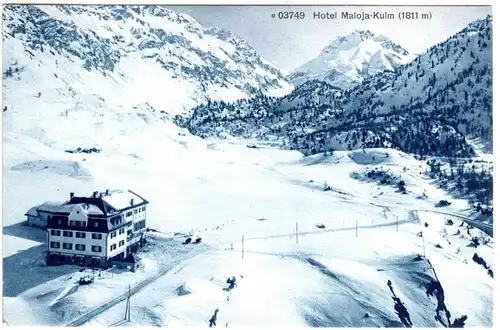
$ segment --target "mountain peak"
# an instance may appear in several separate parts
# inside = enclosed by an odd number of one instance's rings
[[[360,83],[368,76],[388,70],[393,71],[399,66],[410,62],[415,56],[399,45],[395,43],[387,37],[382,35],[376,35],[368,30],[355,30],[344,36],[340,36],[322,50],[321,54],[316,58],[308,62],[291,73],[288,78],[297,86],[308,80],[315,79],[326,81],[335,86],[344,89],[349,89]]]
[[[358,35],[366,39],[371,38],[373,38],[375,36],[370,30],[356,29],[358,30],[354,30],[350,35]]]

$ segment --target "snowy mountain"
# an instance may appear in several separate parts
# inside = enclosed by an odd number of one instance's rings
[[[179,114],[189,114],[191,108],[206,100],[232,100],[249,97],[256,94],[281,95],[288,93],[292,89],[279,70],[261,58],[249,44],[231,33],[214,27],[205,28],[189,16],[172,11],[160,6],[86,6],[10,5],[3,8],[3,69],[4,102],[8,110],[7,115],[13,111],[25,112],[24,104],[29,104],[29,108],[39,108],[44,102],[52,103],[50,113],[72,111],[70,104],[77,104],[81,108],[107,111],[111,108],[126,111],[134,107],[150,107],[158,112],[163,111],[172,116]],[[31,92],[20,92],[29,83]]]
[[[372,32],[365,30],[357,30],[347,35],[340,37],[324,48],[319,56],[292,71],[287,77],[295,86],[297,86],[309,80],[321,80],[343,89],[349,89],[359,84],[365,79],[377,73],[382,72],[387,70],[394,71],[399,67],[412,61],[416,57],[398,44],[396,44],[386,37],[381,35],[376,36]]]
[[[393,147],[408,152],[430,155],[465,156],[474,154],[473,148],[466,139],[479,139],[491,149],[492,135],[492,71],[491,16],[470,24],[464,29],[443,42],[434,46],[411,62],[392,71],[387,70],[364,80],[360,85],[350,91],[342,91],[326,82],[314,81],[298,87],[290,95],[268,101],[251,99],[232,103],[216,102],[199,106],[195,111],[188,127],[193,133],[203,136],[240,136],[250,138],[282,140],[285,146],[310,154],[324,151],[354,149],[365,147]],[[270,102],[263,107],[261,102]],[[290,102],[292,95],[296,100]]]
[[[384,106],[369,104],[370,97],[379,100],[379,84],[402,94],[401,104],[387,100],[399,108],[402,123],[393,126],[396,130],[411,122],[403,111],[409,102],[405,94],[414,83],[416,94],[421,87],[411,79],[402,79],[416,64],[395,72],[383,72],[359,87],[363,126],[353,128],[347,119],[358,116],[354,95],[322,81],[308,81],[285,96],[271,97],[284,89],[269,83],[268,78],[282,79],[272,66],[254,56],[250,47],[226,31],[200,28],[191,18],[156,7],[21,7],[4,7],[3,143],[2,214],[3,236],[3,321],[10,325],[55,326],[183,326],[206,327],[217,309],[217,327],[269,326],[318,327],[493,327],[494,239],[478,228],[492,229],[491,223],[478,223],[467,210],[467,201],[445,194],[428,175],[441,175],[437,164],[428,164],[402,152],[387,148],[343,151],[305,156],[298,151],[273,149],[261,141],[216,141],[199,138],[172,123],[172,116],[189,110],[196,94],[215,100],[198,107],[187,127],[201,136],[228,135],[285,141],[289,147],[308,150],[308,137],[334,126],[326,142],[333,141],[337,133],[357,129],[384,136],[387,125],[375,126]],[[98,272],[80,265],[45,266],[44,257],[49,239],[45,230],[25,225],[25,211],[46,201],[66,201],[73,191],[78,197],[111,188],[130,189],[147,199],[147,247],[138,253],[142,262],[136,273],[112,268]],[[487,102],[489,71],[477,73],[491,56],[491,21],[469,26],[470,42],[466,47],[478,60],[466,74],[452,64],[461,48],[454,47],[446,54],[446,44],[437,46],[434,69],[425,68],[437,76],[430,95],[457,87],[445,97],[458,97],[462,82],[452,74],[442,77],[437,70],[452,67],[466,79],[481,79],[467,98],[467,106],[484,115],[481,97]],[[266,80],[265,97],[241,91],[241,81],[251,83],[252,77]],[[239,91],[250,99],[219,102],[214,95],[224,99],[230,91]],[[228,59],[223,67],[210,67],[225,50]],[[482,172],[483,161],[476,160],[467,168]],[[96,279],[90,285],[78,285],[82,276]],[[201,244],[184,244],[187,238],[202,237]],[[130,293],[130,322],[123,318]],[[386,135],[394,147],[405,147],[394,137]],[[443,198],[452,203],[445,208],[434,207]],[[237,285],[231,290],[226,279],[234,277]],[[452,100],[439,100],[445,112]],[[446,119],[435,119],[429,107],[429,116],[442,126]],[[314,147],[322,151],[330,146],[317,142]],[[382,183],[377,179],[383,175],[390,179]],[[204,74],[204,82],[194,78]],[[455,38],[462,45],[462,35]]]

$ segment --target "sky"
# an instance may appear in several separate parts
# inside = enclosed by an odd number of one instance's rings
[[[324,47],[340,36],[345,35],[355,30],[369,30],[375,34],[381,34],[386,36],[409,51],[415,53],[425,52],[430,47],[446,39],[453,34],[464,28],[468,23],[492,13],[491,6],[434,7],[372,6],[304,6],[300,7],[274,6],[169,6],[172,10],[190,15],[205,27],[213,26],[229,30],[249,43],[265,59],[285,72],[289,72],[319,55]],[[386,12],[395,14],[395,19],[350,20],[341,18],[341,12],[360,13]],[[431,13],[431,19],[399,20],[398,13],[403,12]],[[279,19],[271,15],[285,10],[305,13],[305,19]],[[316,19],[312,17],[315,12],[326,13],[337,13],[337,19]]]

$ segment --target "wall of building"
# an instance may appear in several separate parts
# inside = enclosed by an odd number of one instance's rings
[[[134,208],[126,211],[125,214],[125,221],[131,221],[135,223],[135,222],[146,219],[146,206],[139,206],[141,207]]]
[[[40,227],[46,226],[48,222],[48,218],[51,214],[51,213],[40,211],[38,213],[38,220],[40,224]]]
[[[85,226],[87,226],[88,218],[87,214],[81,205],[75,205],[68,217],[68,221],[77,221],[84,222],[85,224]]]
[[[73,237],[66,237],[62,235],[65,230],[57,230],[60,232],[60,236],[56,236],[52,235],[53,228],[52,230],[48,230],[48,249],[49,253],[53,252],[69,254],[76,254],[93,256],[100,257],[106,257],[107,239],[106,233],[99,233],[103,237],[100,239],[95,239],[91,237],[93,233],[89,232],[85,232],[85,238],[79,238],[75,236],[77,232],[82,232],[84,231],[66,230],[68,232],[72,232]],[[101,252],[95,252],[91,250],[93,245],[97,246],[101,246],[102,249]],[[85,251],[76,250],[76,244],[81,244],[85,245]],[[63,243],[69,243],[73,244],[72,249],[63,249]],[[52,248],[50,242],[60,242],[60,248]]]
[[[27,224],[30,226],[38,227],[43,228],[45,225],[46,227],[47,222],[42,219],[38,218],[40,217],[28,215],[27,218]]]
[[[113,231],[108,234],[107,247],[107,254],[108,258],[111,258],[123,252],[126,252],[126,244],[127,246],[126,236],[127,226],[126,228],[125,226],[121,228]],[[112,250],[111,249],[112,244],[116,246],[116,249]],[[123,245],[121,247],[120,245],[120,241],[123,241]],[[113,235],[113,233],[116,233],[116,236]]]

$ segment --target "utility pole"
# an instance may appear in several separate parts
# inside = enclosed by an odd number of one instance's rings
[[[128,302],[128,319],[129,323],[131,319],[131,307],[130,303],[131,295],[131,290],[130,285],[129,283],[129,287]]]
[[[423,250],[423,254],[425,258],[425,245],[424,234],[422,230],[422,236]]]
[[[398,229],[398,225],[399,219],[396,215],[396,230],[399,231]]]
[[[124,320],[126,320],[130,322],[130,298],[131,294],[130,289],[130,285],[129,283],[128,293],[128,297],[127,297],[125,313]]]
[[[296,222],[296,244],[298,244],[298,222]]]

